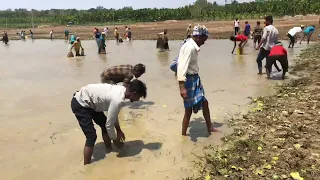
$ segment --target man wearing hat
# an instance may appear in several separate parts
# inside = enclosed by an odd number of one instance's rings
[[[177,79],[179,82],[180,94],[183,99],[185,111],[183,120],[182,129],[182,135],[186,135],[187,130],[192,112],[196,113],[202,109],[204,118],[207,126],[207,130],[209,134],[214,131],[211,121],[210,117],[210,113],[207,99],[205,98],[204,91],[200,78],[198,74],[199,70],[198,63],[198,54],[200,50],[200,46],[204,44],[208,37],[208,31],[206,27],[198,25],[199,26],[195,26],[191,38],[181,47],[179,55],[177,62]]]
[[[288,48],[291,48],[289,47],[293,48],[297,38],[297,35],[303,31],[304,27],[304,25],[299,26],[301,27],[295,27],[291,28],[287,34],[288,38],[289,36],[290,42]]]

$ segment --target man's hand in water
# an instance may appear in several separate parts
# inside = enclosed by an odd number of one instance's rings
[[[117,140],[121,141],[119,142],[124,142],[125,140],[125,136],[123,132],[121,131],[117,131]]]

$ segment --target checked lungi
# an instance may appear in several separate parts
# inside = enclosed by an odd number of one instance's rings
[[[187,108],[192,108],[194,112],[196,112],[202,108],[202,104],[206,99],[204,95],[204,89],[201,83],[201,82],[200,78],[198,74],[190,75],[187,74],[186,76],[185,87],[187,91],[187,98],[184,99],[184,107]]]

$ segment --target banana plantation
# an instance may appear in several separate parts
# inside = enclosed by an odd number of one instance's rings
[[[205,20],[229,20],[237,17],[242,19],[245,18],[259,18],[270,14],[274,16],[295,15],[320,14],[320,0],[275,0],[241,3],[232,0],[232,3],[224,5],[219,5],[216,3],[211,3],[206,0],[197,0],[194,4],[179,8],[171,9],[167,8],[157,9],[133,9],[130,7],[126,7],[117,10],[113,9],[107,9],[101,6],[87,10],[66,9],[68,10],[59,9],[43,10],[42,11],[34,10],[29,11],[25,9],[20,9],[0,11],[0,26],[11,26],[25,24],[30,25],[33,21],[35,25],[45,24],[64,24],[71,22],[74,24],[88,24],[111,23],[120,23],[149,22],[171,20],[186,20],[190,19]]]

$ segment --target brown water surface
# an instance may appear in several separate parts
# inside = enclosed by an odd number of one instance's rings
[[[115,179],[119,180],[150,179],[158,180],[167,179],[178,179],[194,174],[193,161],[197,160],[193,154],[201,154],[204,145],[218,145],[224,134],[232,132],[224,123],[224,119],[230,113],[243,112],[249,96],[254,96],[268,94],[271,90],[270,86],[278,81],[268,80],[263,76],[257,76],[256,57],[257,53],[250,44],[246,47],[244,55],[231,55],[232,43],[228,40],[209,40],[201,49],[199,57],[200,75],[204,85],[211,112],[212,119],[222,133],[215,133],[208,138],[205,132],[205,124],[200,113],[193,115],[189,130],[190,134],[186,137],[181,137],[181,123],[184,111],[182,101],[173,72],[169,69],[169,65],[178,53],[180,41],[170,41],[171,52],[158,53],[155,48],[155,41],[134,41],[129,43],[117,44],[113,41],[108,41],[106,56],[97,55],[96,43],[92,41],[82,41],[87,56],[67,59],[67,44],[63,41],[35,40],[37,41],[11,41],[9,45],[0,44],[0,100],[2,105],[0,109],[0,172],[2,179],[18,180],[23,179],[43,180],[56,179],[81,179],[96,180]],[[120,64],[135,64],[144,63],[147,68],[147,73],[140,78],[148,85],[148,97],[143,102],[129,103],[122,111],[120,115],[121,125],[127,137],[127,141],[124,149],[106,155],[100,134],[98,129],[99,136],[96,143],[93,164],[83,167],[82,151],[85,139],[76,119],[70,108],[70,103],[73,93],[85,85],[100,82],[99,74],[108,67]],[[301,51],[302,46],[289,51],[290,59]]]

